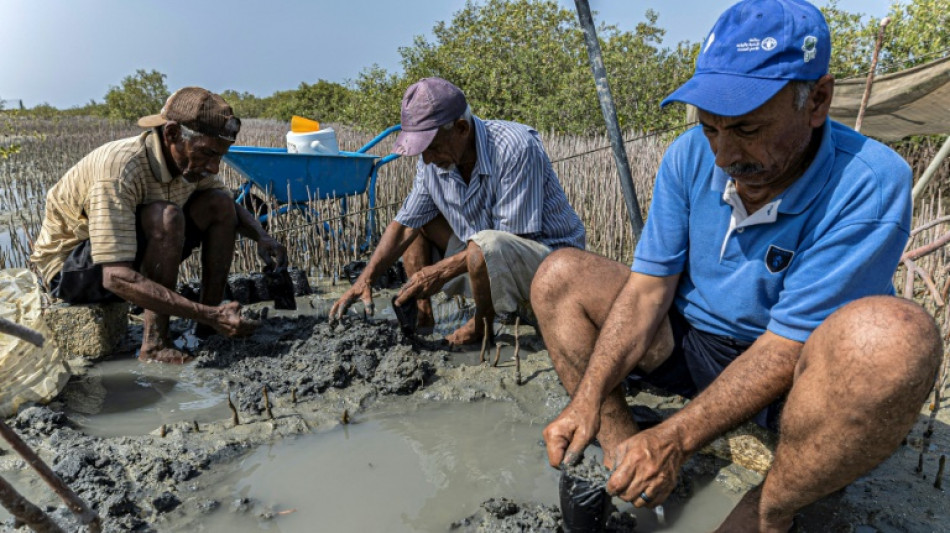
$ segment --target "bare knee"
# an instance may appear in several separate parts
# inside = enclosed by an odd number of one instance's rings
[[[162,241],[175,242],[183,239],[185,230],[185,217],[180,207],[172,203],[161,201],[156,201],[145,206],[141,216],[142,228],[148,241]]]
[[[211,224],[228,224],[237,225],[237,216],[234,199],[228,191],[221,189],[212,189],[196,193],[189,202],[189,216],[201,230],[206,230]]]
[[[578,266],[581,251],[571,248],[564,248],[551,252],[540,265],[533,278],[530,290],[531,304],[536,313],[553,307],[566,296],[572,280],[577,278]]]
[[[835,373],[859,386],[864,384],[883,392],[903,393],[922,401],[932,386],[943,354],[942,340],[939,330],[932,317],[919,305],[909,300],[886,296],[874,296],[854,301],[837,310],[815,331],[807,343],[798,374],[811,364],[828,364],[836,367]]]

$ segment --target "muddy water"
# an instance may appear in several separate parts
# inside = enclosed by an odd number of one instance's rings
[[[113,359],[102,361],[89,368],[86,375],[72,380],[63,394],[68,399],[66,414],[87,434],[104,437],[148,434],[164,424],[169,425],[183,421],[211,422],[229,417],[230,412],[226,404],[224,386],[220,380],[203,380],[193,365],[178,367],[167,365],[141,363],[131,353]]]
[[[539,436],[544,426],[522,423],[514,405],[497,402],[460,403],[424,406],[410,413],[375,413],[355,424],[262,447],[224,474],[219,486],[227,488],[214,496],[223,503],[222,508],[196,524],[199,530],[247,532],[262,531],[301,532],[314,530],[314,523],[323,531],[446,531],[449,525],[475,513],[486,499],[503,497],[514,501],[558,505],[558,472],[549,467]],[[697,488],[687,505],[682,501],[665,506],[666,526],[659,525],[653,512],[633,509],[630,505],[615,499],[620,510],[633,511],[638,521],[637,531],[699,531],[715,529],[738,498],[711,484]]]
[[[226,504],[243,497],[257,503],[246,515],[222,509],[202,524],[210,531],[260,531],[257,517],[261,509],[297,511],[275,518],[271,524],[279,531],[309,531],[316,522],[324,531],[445,531],[451,523],[476,511],[481,501],[502,494],[519,499],[553,503],[557,501],[557,472],[546,466],[543,449],[538,443],[542,427],[517,422],[511,404],[481,402],[472,404],[451,404],[424,407],[410,414],[376,413],[351,425],[262,448],[240,462],[224,483],[230,489],[219,497]]]

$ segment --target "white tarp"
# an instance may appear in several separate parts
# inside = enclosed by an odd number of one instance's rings
[[[14,336],[0,333],[0,416],[5,417],[15,414],[20,405],[26,402],[47,402],[56,396],[65,385],[70,375],[69,369],[44,324],[40,289],[36,277],[27,269],[0,269],[0,317],[38,331],[47,339],[43,347],[39,348]]]

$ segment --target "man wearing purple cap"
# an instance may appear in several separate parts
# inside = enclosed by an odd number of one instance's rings
[[[573,400],[543,432],[551,465],[574,464],[596,436],[613,471],[606,490],[640,506],[657,506],[670,495],[684,461],[711,440],[748,419],[781,431],[773,465],[763,484],[747,494],[719,530],[724,531],[788,531],[798,509],[852,482],[891,455],[911,428],[934,381],[943,346],[933,319],[916,303],[893,297],[892,277],[910,232],[912,174],[906,163],[887,147],[827,119],[835,82],[828,72],[830,33],[820,10],[802,0],[745,0],[726,10],[704,41],[693,77],[663,102],[685,102],[698,107],[700,124],[673,142],[659,168],[650,213],[631,268],[580,250],[553,252],[539,269],[531,290],[533,306],[556,370]],[[629,413],[621,384],[642,381],[694,399],[685,408],[653,428],[639,432]]]
[[[223,98],[199,87],[184,87],[170,96],[159,114],[141,118],[138,125],[149,129],[141,135],[107,143],[82,159],[48,192],[43,225],[31,258],[49,285],[51,295],[73,305],[125,300],[145,309],[140,360],[183,363],[191,358],[169,338],[169,314],[191,319],[203,326],[229,336],[251,333],[254,323],[242,318],[236,301],[220,306],[234,251],[237,232],[257,242],[259,255],[268,265],[286,263],[286,249],[264,231],[254,216],[233,201],[233,197],[217,174],[221,159],[235,140],[241,124]],[[175,292],[179,264],[200,244],[202,269],[200,302],[189,301]]]
[[[402,255],[410,279],[397,296],[396,305],[418,301],[420,325],[431,325],[432,313],[428,298],[441,289],[450,294],[471,294],[477,307],[474,318],[446,338],[453,345],[479,341],[498,313],[529,313],[531,279],[541,262],[553,249],[585,247],[584,225],[569,204],[535,129],[509,121],[483,120],[472,115],[461,89],[441,78],[426,78],[408,87],[401,104],[401,131],[393,150],[407,156],[421,155],[413,188],[393,222],[389,225],[361,276],[331,309],[331,319],[341,316],[350,304],[360,298],[371,309],[373,281]],[[443,259],[433,263],[433,252]]]

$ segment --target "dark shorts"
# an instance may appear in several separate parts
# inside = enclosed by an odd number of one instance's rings
[[[715,380],[728,365],[751,346],[751,343],[724,336],[710,334],[692,327],[677,310],[671,309],[669,314],[674,340],[673,352],[665,362],[648,375],[636,371],[627,378],[627,382],[632,385],[638,382],[644,382],[668,392],[691,398],[695,396]],[[784,396],[753,417],[752,421],[760,426],[774,431],[778,430],[779,416],[784,403]]]
[[[93,263],[91,255],[91,242],[87,239],[79,243],[66,259],[62,270],[50,280],[50,294],[70,304],[82,304],[120,302],[121,298],[103,287],[103,265]],[[202,241],[203,234],[186,213],[185,243],[183,247],[181,261],[187,259]],[[133,266],[136,271],[140,269],[142,258],[147,244],[147,240],[142,227],[141,218],[143,206],[139,206],[136,215],[136,229],[137,251]],[[183,212],[187,213],[187,205]]]

